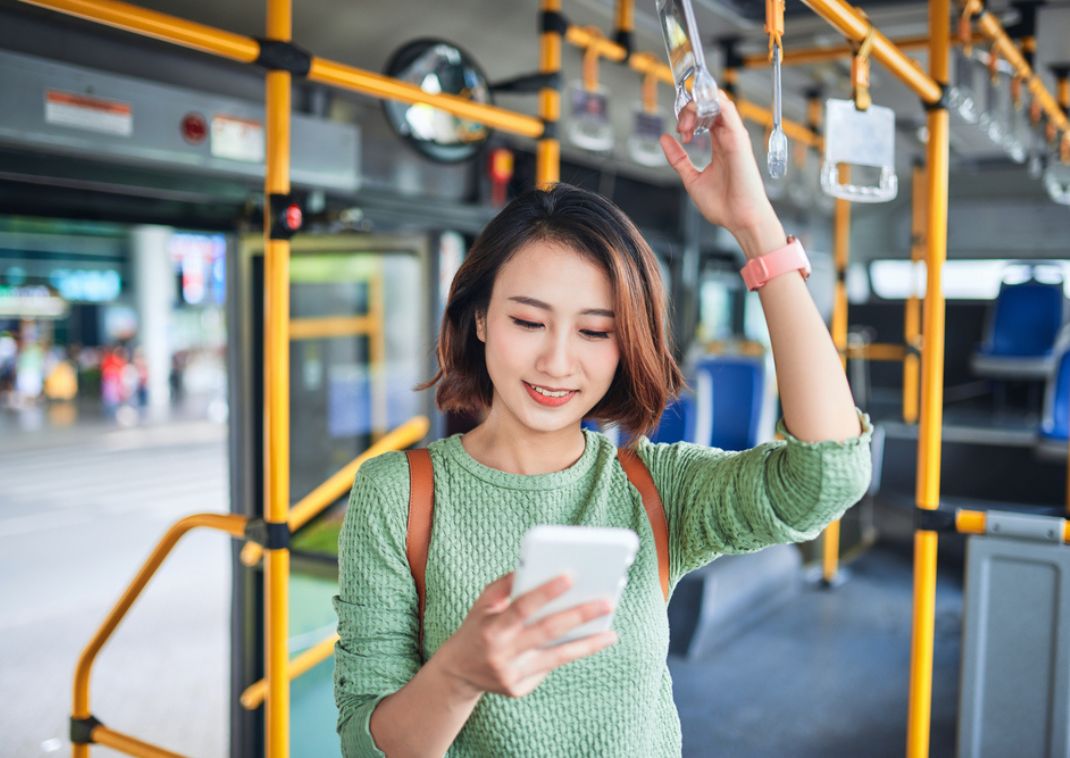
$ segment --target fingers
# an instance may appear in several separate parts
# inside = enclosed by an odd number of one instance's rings
[[[658,140],[668,161],[687,187],[700,173],[691,162],[690,158],[679,143],[668,134],[662,134]]]
[[[616,643],[618,639],[616,632],[609,631],[592,635],[526,656],[519,664],[517,671],[518,677],[525,678],[545,673],[578,659],[592,655]]]
[[[572,578],[567,575],[561,575],[544,583],[515,599],[503,615],[502,620],[503,625],[522,624],[536,612],[550,601],[563,594],[572,586]]]
[[[686,144],[690,142],[693,137],[694,128],[697,122],[696,107],[693,102],[689,102],[681,111],[678,117],[677,124],[677,131],[681,136],[682,141]]]
[[[551,615],[527,627],[516,639],[515,650],[520,652],[539,647],[559,638],[573,629],[594,619],[606,615],[612,611],[614,605],[608,598],[582,604]]]
[[[485,587],[478,601],[488,612],[499,612],[509,605],[514,575],[513,571],[500,577]]]

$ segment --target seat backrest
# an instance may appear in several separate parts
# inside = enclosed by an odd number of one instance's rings
[[[657,443],[671,443],[683,441],[695,442],[694,435],[695,419],[694,414],[695,398],[689,393],[684,393],[668,405],[662,415],[657,428],[650,436],[651,441]]]
[[[697,443],[728,450],[745,450],[757,445],[766,378],[764,358],[759,356],[709,356],[698,361],[694,366],[696,398],[694,439]]]
[[[1062,438],[1070,438],[1070,329],[1064,329],[1055,347],[1055,366],[1053,374],[1049,376],[1046,389],[1043,416],[1041,426],[1042,433],[1048,436]]]
[[[1050,354],[1063,321],[1063,284],[1028,281],[1017,284],[1002,284],[994,308],[994,313],[986,343],[986,352],[992,355],[1011,356],[1042,356]]]

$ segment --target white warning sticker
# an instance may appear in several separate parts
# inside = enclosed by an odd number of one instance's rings
[[[45,100],[45,117],[46,123],[90,131],[129,137],[132,133],[132,106],[127,103],[54,90],[47,90]]]
[[[249,162],[263,162],[265,149],[264,129],[261,123],[255,120],[224,115],[215,115],[211,121],[211,130],[210,151],[213,156],[228,159]]]

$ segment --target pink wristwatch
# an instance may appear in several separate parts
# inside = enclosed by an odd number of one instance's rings
[[[808,278],[811,272],[810,264],[802,245],[796,237],[788,235],[788,244],[783,247],[771,252],[752,259],[739,271],[749,291],[753,291],[763,286],[771,279],[779,275],[790,271],[799,270],[804,279]]]

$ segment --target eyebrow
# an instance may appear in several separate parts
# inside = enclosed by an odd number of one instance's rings
[[[537,299],[523,296],[512,296],[506,299],[548,311],[554,310],[550,305]],[[593,308],[581,311],[581,315],[595,315],[615,318],[615,313],[611,310]]]

